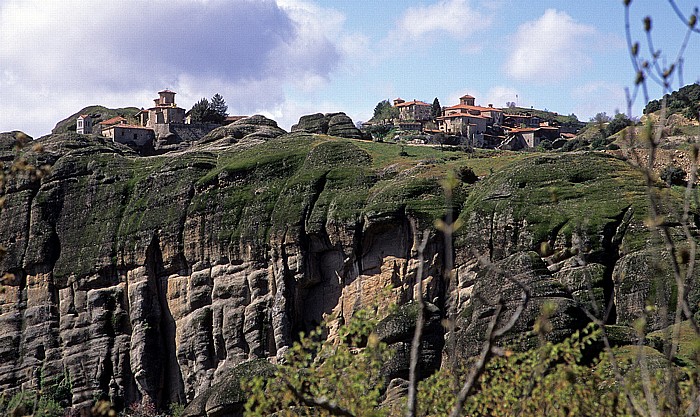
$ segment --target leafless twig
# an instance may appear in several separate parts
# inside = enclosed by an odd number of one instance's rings
[[[511,278],[507,278],[521,288],[521,298],[519,303],[515,310],[507,322],[497,329],[496,325],[501,315],[504,305],[501,299],[498,300],[495,313],[492,317],[487,329],[486,336],[479,358],[472,368],[466,380],[458,394],[455,405],[450,414],[450,417],[458,417],[461,413],[464,405],[468,397],[471,393],[475,383],[485,370],[489,361],[493,356],[502,354],[502,350],[494,346],[497,339],[512,329],[527,305],[530,297],[529,291],[523,284],[516,280]]]
[[[417,382],[417,368],[420,345],[424,323],[423,285],[422,281],[424,258],[424,253],[430,235],[429,230],[424,230],[421,243],[418,249],[418,266],[416,276],[416,284],[414,288],[414,298],[417,304],[418,312],[417,311],[416,326],[411,347],[409,370],[409,380],[407,404],[406,417],[415,417],[417,405],[417,394],[416,390]]]

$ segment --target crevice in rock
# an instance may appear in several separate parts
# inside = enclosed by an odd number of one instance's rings
[[[161,349],[158,355],[161,359],[162,382],[160,400],[160,405],[164,406],[172,402],[184,399],[184,385],[181,370],[177,360],[175,343],[176,335],[176,323],[170,311],[167,301],[168,276],[165,271],[158,234],[155,232],[146,252],[146,265],[148,272],[148,276],[155,280],[157,295],[157,300],[160,310],[158,327],[160,339],[159,344]]]
[[[603,275],[603,288],[605,304],[604,308],[609,309],[609,313],[607,317],[606,324],[615,324],[617,320],[616,306],[614,302],[614,287],[613,272],[616,264],[620,257],[619,252],[619,248],[625,233],[633,212],[631,205],[624,209],[607,224],[603,228],[602,244],[603,252],[599,258],[594,260],[600,263],[605,267]]]
[[[310,200],[308,204],[304,209],[302,216],[303,220],[301,233],[304,238],[308,238],[306,235],[306,231],[308,228],[308,222],[310,219],[313,212],[315,206],[321,194],[324,190],[326,186],[327,182],[328,170],[311,186]]]
[[[570,220],[566,219],[561,222],[553,227],[550,233],[549,243],[549,247],[553,250],[555,249],[555,246],[558,235],[561,230],[569,221]],[[535,248],[536,252],[539,248]]]
[[[38,186],[30,188],[30,192],[27,204],[27,207],[25,219],[25,227],[21,230],[25,233],[22,240],[25,245],[21,252],[20,265],[24,265],[26,257],[26,253],[29,247],[30,234],[32,221],[32,217],[34,201],[40,189]]]

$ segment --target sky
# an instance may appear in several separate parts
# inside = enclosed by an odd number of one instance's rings
[[[443,106],[457,104],[460,96],[468,93],[476,98],[476,104],[504,107],[507,102],[576,116],[586,122],[597,113],[630,112],[639,116],[645,100],[640,94],[629,109],[625,89],[633,92],[635,73],[628,52],[622,0],[553,1],[477,0],[96,0],[0,0],[0,132],[20,130],[36,138],[49,133],[56,123],[89,105],[149,107],[161,89],[174,90],[178,106],[188,109],[201,98],[221,94],[226,100],[230,115],[264,114],[287,130],[304,114],[344,111],[356,122],[369,120],[378,101],[399,98],[431,102],[437,97]],[[675,61],[687,31],[666,0],[632,0],[630,30],[632,42],[639,41],[642,55],[650,56],[642,23],[644,16],[652,16],[652,40],[662,65]],[[683,54],[682,76],[673,78],[673,88],[700,81],[700,34],[692,33]],[[689,15],[700,0],[675,0],[680,10]],[[661,97],[661,88],[649,88],[649,99]]]

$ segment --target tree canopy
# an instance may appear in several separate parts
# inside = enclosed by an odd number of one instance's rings
[[[393,119],[398,118],[398,110],[396,107],[392,106],[389,100],[383,100],[376,105],[374,110],[374,114],[372,120],[378,122],[389,119],[389,120]]]
[[[657,100],[651,100],[646,106],[644,110],[645,114],[653,113],[661,109],[663,100],[666,99],[666,104],[669,114],[680,113],[686,118],[698,120],[700,116],[700,84],[696,83],[682,87],[678,90],[666,95],[661,99]]]
[[[193,123],[222,123],[225,119],[227,115],[227,106],[223,97],[217,93],[212,98],[210,102],[207,98],[202,98],[201,100],[194,104],[190,111],[190,118]]]
[[[442,108],[439,101],[437,97],[436,97],[433,102],[431,108],[431,116],[433,119],[442,116]]]

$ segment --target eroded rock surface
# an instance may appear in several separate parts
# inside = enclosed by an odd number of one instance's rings
[[[350,141],[308,133],[338,134],[349,121],[337,115],[306,118],[295,133],[287,134],[266,118],[252,117],[218,129],[184,152],[141,158],[130,149],[95,136],[64,134],[41,138],[45,152],[28,156],[53,167],[50,176],[40,179],[17,178],[5,188],[5,204],[0,213],[0,241],[7,250],[0,267],[14,274],[0,290],[0,388],[5,392],[70,381],[73,407],[86,407],[98,396],[106,396],[122,407],[147,397],[159,406],[196,400],[195,415],[221,413],[221,403],[237,407],[241,401],[211,396],[239,365],[261,358],[281,357],[301,330],[308,331],[332,316],[344,321],[361,307],[374,306],[379,315],[387,315],[391,304],[403,305],[414,297],[421,233],[445,213],[441,176],[429,175],[436,161],[421,161],[412,167],[377,167],[372,155]],[[516,309],[524,286],[531,299],[521,318],[504,342],[524,349],[536,342],[529,329],[545,306],[551,311],[552,339],[560,339],[586,324],[585,308],[612,324],[627,325],[650,301],[669,306],[649,324],[659,329],[672,308],[673,280],[647,260],[658,250],[644,225],[646,198],[641,175],[622,161],[595,153],[527,158],[473,185],[459,184],[453,207],[463,225],[454,238],[454,280],[446,279],[443,236],[433,230],[423,254],[423,296],[429,303],[422,369],[426,375],[440,365],[453,336],[463,357],[477,354],[497,302],[504,303],[503,318]],[[382,337],[399,353],[386,369],[397,387],[406,376],[406,361],[413,325],[393,317],[383,324]],[[11,135],[0,135],[0,159],[12,159]],[[456,334],[445,334],[442,319],[457,317]],[[331,338],[339,321],[328,321]],[[605,305],[611,303],[613,312],[604,318]]]
[[[298,123],[291,127],[292,132],[301,132],[321,134],[327,134],[333,136],[358,139],[362,139],[364,134],[355,126],[351,118],[344,113],[339,113],[328,113],[326,114],[318,113],[301,117]]]

